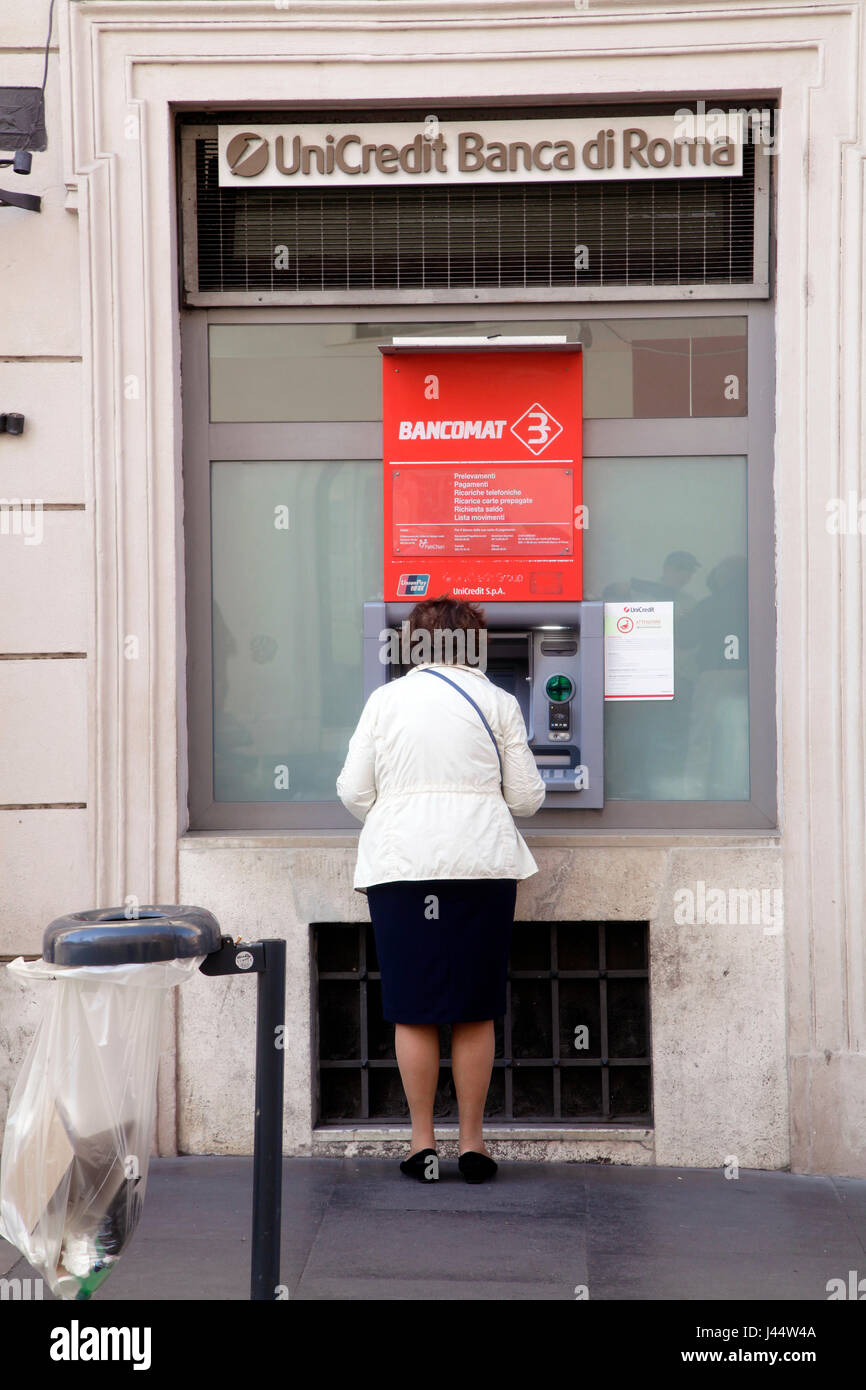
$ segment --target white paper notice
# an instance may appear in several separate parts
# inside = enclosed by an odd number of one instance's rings
[[[628,700],[666,700],[674,698],[673,602],[649,603],[604,603],[605,699]]]

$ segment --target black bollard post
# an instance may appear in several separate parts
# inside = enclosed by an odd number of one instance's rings
[[[286,945],[285,940],[267,940],[262,942],[265,958],[264,968],[258,976],[255,1101],[253,1201],[252,1219],[251,1301],[274,1301],[280,1278],[280,1251],[284,1069],[285,961]]]
[[[199,968],[207,976],[257,974],[256,1060],[251,1261],[251,1301],[274,1301],[279,1283],[281,1210],[283,1098],[284,1092],[284,1035],[286,942],[280,938],[250,943],[235,942],[224,936],[220,949],[209,955]]]

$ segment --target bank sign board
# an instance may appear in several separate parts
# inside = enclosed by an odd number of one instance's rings
[[[434,116],[418,122],[222,125],[218,129],[219,186],[356,187],[360,185],[403,185],[565,180],[632,179],[733,176],[742,174],[743,112],[685,113],[664,115],[479,121],[440,121]]]
[[[581,599],[581,546],[584,512],[581,501],[582,424],[581,355],[579,344],[512,348],[383,348],[384,600],[415,601],[444,594],[479,602]]]

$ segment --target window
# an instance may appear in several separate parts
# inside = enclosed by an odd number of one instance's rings
[[[378,590],[382,508],[380,470],[373,461],[250,461],[214,461],[211,468],[213,701],[213,792],[217,803],[316,802],[335,799],[335,784],[363,697],[358,617],[363,600]]]
[[[583,344],[584,414],[589,419],[740,417],[747,414],[747,319],[743,316],[609,319],[588,316],[579,320],[524,320],[517,324],[485,319],[460,324],[460,332],[474,337],[513,331],[531,334],[566,333]],[[211,422],[381,421],[382,378],[379,346],[397,332],[405,336],[442,336],[443,323],[211,322],[207,339]]]
[[[617,602],[659,599],[674,603],[674,700],[661,702],[605,703],[605,798],[638,801],[749,801],[750,792],[749,747],[749,638],[747,532],[747,477],[745,457],[711,456],[591,458],[584,465],[584,498],[591,516],[584,551],[584,596]]]
[[[578,317],[567,307],[538,316],[462,318],[455,312],[424,321],[359,314],[350,322],[311,312],[197,311],[184,315],[185,504],[191,828],[230,830],[358,828],[337,799],[335,781],[363,701],[361,658],[362,603],[382,596],[380,343],[396,335],[564,334],[585,344],[584,498],[590,513],[584,540],[584,593],[590,599],[670,598],[675,604],[675,700],[667,704],[605,703],[605,806],[603,812],[541,810],[530,827],[768,829],[775,827],[775,631],[772,502],[771,310],[755,305],[731,314],[720,306],[678,314],[646,306],[637,317],[602,308]],[[698,563],[685,574],[670,559],[685,554]]]

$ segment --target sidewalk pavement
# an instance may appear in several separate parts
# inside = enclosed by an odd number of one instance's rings
[[[741,1170],[738,1179],[726,1179],[723,1171],[567,1163],[501,1162],[498,1177],[488,1185],[468,1186],[457,1173],[456,1160],[441,1160],[441,1180],[429,1186],[403,1177],[394,1158],[294,1158],[284,1160],[281,1278],[291,1300],[575,1300],[577,1286],[585,1286],[591,1300],[827,1300],[828,1280],[866,1277],[866,1180]],[[189,1157],[151,1160],[142,1222],[117,1267],[93,1301],[248,1300],[253,1161],[247,1157]],[[0,1239],[0,1277],[34,1277],[15,1249]]]

